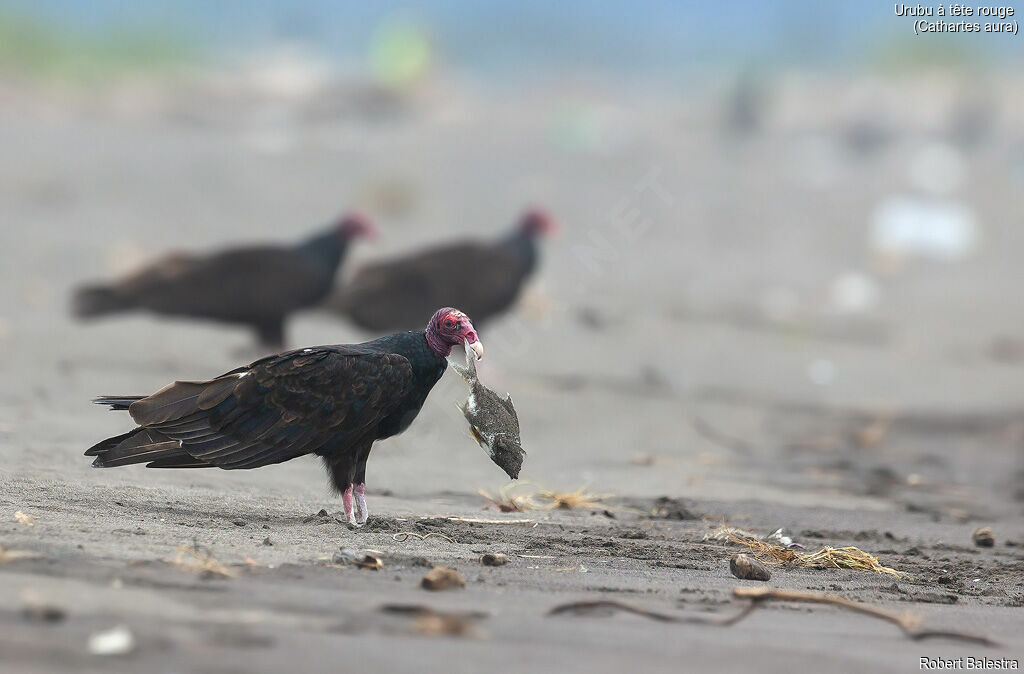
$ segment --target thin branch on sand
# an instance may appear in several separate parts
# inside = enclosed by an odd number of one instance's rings
[[[962,641],[988,646],[998,646],[997,642],[987,637],[951,630],[923,629],[919,616],[903,614],[846,599],[842,597],[817,592],[755,587],[734,587],[733,596],[739,599],[749,599],[749,603],[734,615],[725,617],[683,616],[657,612],[617,601],[604,600],[575,602],[559,605],[551,609],[547,615],[578,614],[609,612],[625,612],[661,622],[683,624],[694,624],[725,627],[735,625],[750,615],[766,601],[793,601],[833,605],[889,622],[898,626],[906,637],[915,640],[938,638]]]
[[[754,445],[747,441],[730,435],[718,429],[705,419],[697,416],[692,416],[690,419],[691,426],[697,433],[705,439],[728,450],[745,455],[749,455],[754,449]]]
[[[899,613],[846,599],[842,597],[817,592],[755,587],[735,587],[732,594],[738,598],[751,600],[751,608],[769,600],[790,601],[829,604],[881,619],[897,625],[906,636],[913,640],[922,640],[932,638],[941,638],[964,641],[989,646],[997,646],[997,643],[988,637],[950,630],[923,629],[919,616],[903,613]]]
[[[449,521],[468,523],[491,524],[536,524],[536,521],[531,519],[510,519],[506,520],[498,519],[470,518],[460,517],[446,517],[445,519]]]
[[[411,537],[422,541],[435,537],[442,538],[453,544],[457,544],[457,541],[446,535],[438,532],[434,532],[426,534],[420,534],[413,532],[399,532],[392,535],[395,542],[404,542]]]

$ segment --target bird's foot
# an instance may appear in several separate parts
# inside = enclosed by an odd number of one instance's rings
[[[362,525],[357,520],[353,508],[353,497],[354,485],[350,484],[348,488],[343,492],[342,496],[346,519],[349,525],[355,527]]]
[[[353,484],[355,516],[356,522],[358,526],[365,524],[368,518],[368,510],[365,498],[365,483]]]

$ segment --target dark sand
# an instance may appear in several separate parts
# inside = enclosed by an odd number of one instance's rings
[[[859,155],[843,139],[863,110],[843,108],[845,86],[796,78],[781,90],[763,133],[742,141],[722,137],[720,97],[615,93],[596,85],[558,85],[495,99],[447,83],[421,95],[386,123],[369,122],[338,90],[289,100],[249,91],[214,97],[215,87],[125,88],[100,97],[4,86],[0,125],[0,252],[0,546],[39,555],[0,565],[0,669],[11,671],[342,671],[552,672],[728,670],[915,671],[920,657],[1021,657],[1024,653],[1023,350],[1023,196],[1009,139],[1020,125],[1010,104],[982,145],[965,156],[966,182],[950,196],[974,208],[983,235],[978,248],[958,261],[881,261],[868,247],[868,225],[880,200],[908,192],[906,164],[948,120],[951,85],[871,85],[889,112],[883,146]],[[385,238],[356,252],[354,261],[465,233],[498,233],[527,202],[543,203],[562,221],[563,235],[546,246],[543,270],[517,313],[480,331],[487,350],[480,377],[515,398],[528,454],[521,477],[546,487],[609,494],[606,505],[572,511],[495,512],[475,490],[497,491],[505,478],[469,437],[455,404],[466,390],[454,372],[448,373],[409,432],[375,447],[368,474],[369,525],[352,531],[335,520],[342,506],[313,458],[251,472],[92,470],[82,452],[97,439],[128,429],[129,418],[88,404],[92,395],[152,392],[170,380],[210,377],[248,360],[243,331],[133,317],[82,327],[65,313],[69,288],[171,247],[204,248],[239,239],[296,239],[342,208],[360,202],[376,215]],[[1001,650],[904,638],[892,625],[824,606],[768,605],[732,628],[665,624],[630,615],[546,616],[554,606],[579,599],[610,599],[677,615],[726,615],[737,610],[727,563],[737,546],[702,540],[710,525],[701,518],[766,533],[781,527],[807,547],[856,545],[908,576],[775,567],[770,586],[830,592],[923,617],[929,626],[984,634],[1005,644]],[[835,311],[830,288],[836,276],[853,269],[878,275],[879,300],[858,312]],[[293,345],[358,341],[366,336],[329,316],[309,312],[291,325]],[[434,622],[383,609],[393,604],[467,613],[466,637],[419,635]],[[203,578],[171,564],[182,544],[208,548],[236,577]],[[123,658],[89,655],[88,635],[120,624],[133,631],[137,648]],[[467,580],[463,590],[429,594],[418,581],[435,564],[452,566]],[[338,547],[376,551],[384,568],[373,572],[329,564]],[[67,618],[52,625],[26,620],[24,605],[60,606]],[[563,138],[568,110],[582,110],[591,133]],[[633,237],[612,222],[633,211],[651,225]],[[991,525],[996,546],[976,549],[970,532]],[[506,553],[510,564],[491,568],[476,562],[483,552]],[[396,541],[398,532],[445,535]],[[33,527],[14,520],[16,510],[34,516]],[[653,170],[662,191],[641,185]],[[458,517],[509,521],[501,524],[463,522]]]

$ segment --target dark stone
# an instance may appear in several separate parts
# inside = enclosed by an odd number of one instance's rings
[[[730,571],[735,577],[746,580],[769,581],[771,576],[767,567],[757,560],[749,555],[743,553],[739,553],[732,556],[730,560]]]

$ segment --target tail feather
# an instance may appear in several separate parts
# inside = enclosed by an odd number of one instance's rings
[[[147,464],[146,468],[193,468],[214,467],[213,465],[194,458],[188,455],[183,452],[181,457],[169,457],[154,461]]]
[[[112,411],[123,410],[127,410],[132,403],[146,397],[144,396],[99,396],[91,401],[96,404],[110,405]]]
[[[96,467],[115,467],[145,462],[194,461],[190,455],[182,449],[180,443],[147,428],[139,427],[129,432],[103,440],[86,451],[86,455],[96,457],[92,465]]]
[[[75,291],[72,303],[72,313],[79,318],[90,318],[129,310],[135,307],[133,303],[111,286],[94,285],[92,286],[82,286]]]

